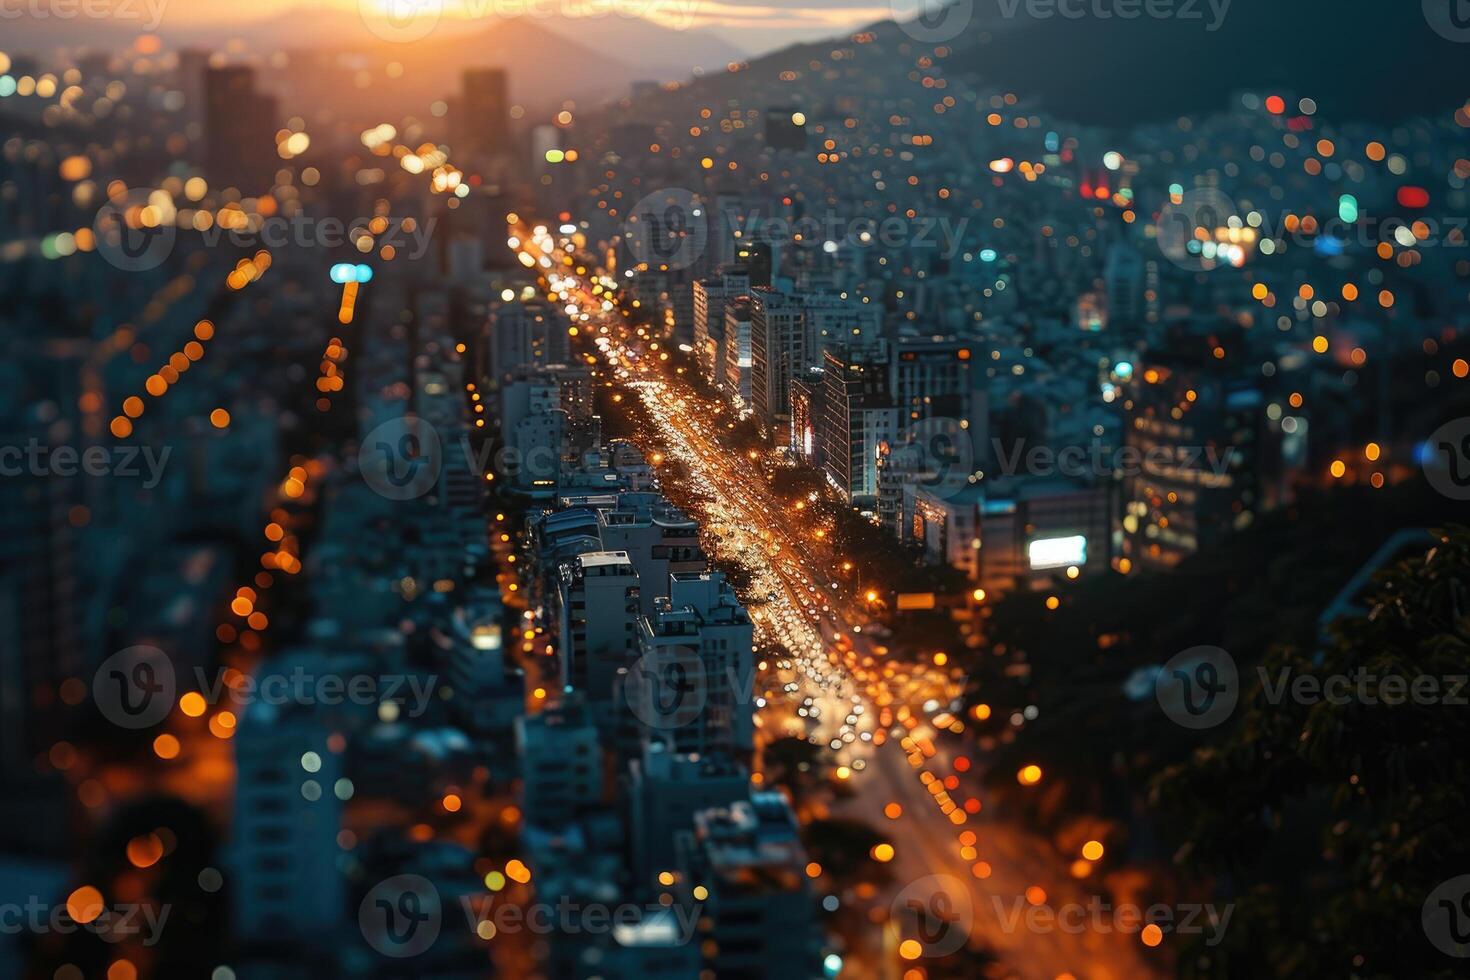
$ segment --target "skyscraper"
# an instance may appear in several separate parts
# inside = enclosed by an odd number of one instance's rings
[[[749,274],[743,266],[721,267],[717,276],[696,280],[693,284],[693,339],[694,355],[703,375],[711,381],[723,380],[726,365],[724,344],[725,306],[728,301],[748,293],[750,286]]]
[[[849,502],[878,497],[877,455],[880,444],[891,443],[897,438],[898,412],[892,405],[885,384],[883,364],[828,350],[824,355],[824,383],[823,414],[818,429],[822,463],[829,480]]]
[[[777,792],[757,792],[726,807],[696,813],[694,831],[679,835],[680,866],[678,880],[682,889],[702,888],[707,893],[701,923],[706,967],[719,977],[812,977],[819,974],[820,936],[806,873],[807,854],[798,836],[796,820],[784,796]]]
[[[631,661],[639,610],[639,576],[626,552],[601,552],[583,554],[561,566],[559,593],[559,619],[563,684],[584,692],[600,726],[608,721],[609,714],[601,709],[612,703],[616,671]]]
[[[241,65],[206,68],[204,79],[205,101],[205,161],[209,181],[215,186],[235,186],[246,196],[253,196],[270,188],[278,161],[275,146],[277,103],[275,98],[256,91],[255,68]]]
[[[469,68],[462,75],[462,94],[458,104],[458,115],[452,128],[452,146],[458,159],[477,169],[493,169],[492,163],[508,157],[510,148],[508,79],[505,70],[498,68]]]
[[[1218,331],[1183,322],[1171,325],[1165,348],[1135,369],[1125,405],[1123,444],[1140,462],[1125,475],[1123,486],[1123,554],[1141,567],[1168,568],[1235,529],[1247,527],[1261,506],[1260,475],[1265,408],[1262,392],[1248,371],[1229,363],[1230,356],[1242,351],[1243,338],[1231,324]]]
[[[805,365],[808,352],[805,309],[793,297],[770,289],[756,288],[751,291],[751,388],[753,408],[760,421],[771,426],[789,418],[789,384],[793,375]]]
[[[343,793],[341,756],[328,748],[329,726],[311,707],[298,704],[276,705],[259,700],[248,708],[233,741],[238,772],[233,825],[235,865],[234,898],[239,935],[245,942],[268,946],[307,940],[335,927],[344,916],[343,881],[336,865]],[[285,677],[285,666],[273,672]]]

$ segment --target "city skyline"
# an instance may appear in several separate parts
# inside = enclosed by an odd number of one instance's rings
[[[705,4],[694,17],[462,16],[472,5],[194,7],[135,31],[120,7],[29,0],[0,46],[0,975],[35,980],[553,979],[558,980],[1103,980],[1457,977],[1470,950],[1470,849],[1455,831],[1468,799],[1470,533],[1470,91],[1454,65],[1470,33],[1448,3],[1386,7],[1313,45],[1336,7],[1115,1],[902,6]],[[1368,71],[1386,51],[1414,70]]]

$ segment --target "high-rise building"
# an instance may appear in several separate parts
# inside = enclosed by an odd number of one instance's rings
[[[522,488],[555,483],[564,449],[569,415],[563,407],[561,389],[555,377],[539,373],[534,376],[517,380],[502,387],[500,393],[501,415],[499,419],[504,445],[515,454],[515,468],[508,475],[513,485]]]
[[[450,677],[453,695],[452,706],[460,723],[473,732],[491,735],[505,733],[524,709],[523,684],[518,672],[510,668],[504,656],[503,608],[496,593],[482,587],[472,587],[468,591],[469,599],[454,614],[450,656]]]
[[[669,576],[676,573],[703,572],[709,564],[700,544],[698,523],[657,493],[621,493],[616,505],[598,511],[599,532],[604,549],[624,554],[635,568],[641,587],[640,614],[651,615],[658,597],[668,595]]]
[[[1135,366],[1124,404],[1124,446],[1139,462],[1125,473],[1123,488],[1123,556],[1139,567],[1169,568],[1230,532],[1248,526],[1262,505],[1260,481],[1264,432],[1264,397],[1252,373],[1231,361],[1242,356],[1244,340],[1234,325],[1202,326],[1183,322],[1171,325],[1165,343],[1143,363]]]
[[[750,309],[751,323],[751,403],[757,418],[765,424],[773,426],[790,418],[790,379],[806,366],[809,355],[805,309],[795,297],[766,288],[752,288]]]
[[[831,350],[875,351],[881,342],[882,310],[878,305],[850,302],[830,293],[807,296],[804,301],[808,323],[808,331],[812,348],[809,355],[817,364],[821,364],[821,352]]]
[[[971,364],[975,346],[971,341],[953,340],[936,340],[903,336],[895,343],[891,361],[890,390],[900,414],[900,423],[907,426],[924,419],[940,417],[973,419],[977,392],[974,384],[982,375],[978,370],[972,382]]]
[[[1129,242],[1119,240],[1110,246],[1104,266],[1107,301],[1106,321],[1112,329],[1139,327],[1143,322],[1145,267],[1143,256]]]
[[[804,869],[808,858],[799,839],[795,817],[783,794],[775,792],[753,792],[748,799],[695,814],[693,832],[679,835],[680,867],[677,880],[683,900],[690,901],[696,887],[706,892],[701,919],[705,967],[718,977],[758,978],[779,976],[802,980],[820,976],[821,935],[815,917],[815,905]]]
[[[467,68],[462,75],[462,92],[457,104],[457,118],[453,120],[452,146],[456,158],[477,169],[495,171],[497,162],[510,158],[511,149],[508,77],[502,68]]]
[[[887,391],[885,365],[881,362],[842,352],[827,351],[824,355],[823,385],[825,390],[819,435],[822,463],[829,481],[850,502],[876,500],[879,491],[877,461],[880,446],[893,443],[898,437],[898,414]]]
[[[661,740],[644,743],[639,757],[629,761],[630,829],[633,873],[639,886],[652,886],[658,873],[675,870],[677,855],[675,841],[677,833],[692,830],[694,813],[717,807],[725,807],[748,796],[750,773],[727,755],[704,755],[672,752]]]
[[[793,380],[791,384],[791,419],[787,441],[788,450],[798,459],[808,466],[821,467],[823,463],[821,439],[819,435],[825,423],[826,409],[825,404],[826,390],[823,370],[817,369]]]
[[[640,610],[640,577],[625,551],[602,551],[582,554],[561,565],[558,597],[560,652],[563,684],[583,693],[600,726],[610,722],[616,672],[633,660]]]
[[[255,70],[250,66],[234,65],[206,68],[204,78],[205,166],[210,183],[219,187],[234,186],[246,196],[254,196],[271,187],[279,161],[275,143],[277,108],[276,98],[257,91]]]
[[[670,596],[658,600],[652,614],[640,619],[637,636],[645,672],[662,682],[668,676],[682,676],[692,702],[676,704],[666,720],[670,723],[647,733],[647,740],[664,740],[674,751],[706,754],[720,750],[743,757],[753,748],[753,628],[749,615],[720,571],[670,575]]]
[[[237,769],[233,824],[234,899],[238,936],[243,942],[267,947],[309,941],[336,930],[345,914],[344,885],[336,860],[344,787],[341,755],[328,746],[331,729],[308,705],[274,705],[263,700],[252,704],[241,719],[233,744]]]
[[[515,741],[522,779],[522,807],[527,823],[540,827],[552,827],[575,820],[578,815],[597,806],[603,799],[603,769],[601,736],[586,705],[578,695],[571,695],[565,701],[548,707],[538,714],[520,716],[515,723]]]
[[[752,355],[751,348],[751,324],[750,315],[751,301],[747,295],[726,302],[724,334],[725,352],[724,360],[726,373],[724,379],[726,389],[741,399],[743,404],[749,405],[752,397],[751,378]]]
[[[725,307],[727,302],[749,292],[750,282],[748,271],[741,266],[725,266],[714,276],[693,282],[693,339],[694,355],[704,377],[713,383],[725,377]]]
[[[199,48],[187,47],[179,51],[175,76],[177,85],[184,96],[185,115],[189,125],[202,125],[206,112],[205,79],[211,53]]]
[[[489,363],[483,366],[483,376],[497,383],[509,381],[517,372],[534,367],[568,363],[570,359],[568,336],[561,314],[539,299],[527,302],[517,300],[492,305],[485,327],[485,349]]]
[[[743,235],[735,251],[736,261],[748,268],[751,286],[772,287],[779,271],[778,250],[776,243],[768,240],[751,240]]]

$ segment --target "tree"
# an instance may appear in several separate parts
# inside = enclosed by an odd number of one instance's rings
[[[1153,786],[1153,801],[1168,815],[1183,844],[1175,860],[1196,875],[1228,875],[1236,889],[1234,918],[1220,946],[1181,958],[1181,968],[1192,974],[1415,977],[1461,976],[1458,963],[1434,949],[1420,930],[1421,907],[1438,884],[1470,869],[1463,819],[1470,804],[1470,712],[1443,699],[1470,669],[1470,529],[1456,527],[1436,534],[1440,542],[1422,556],[1400,562],[1376,575],[1366,614],[1336,624],[1324,649],[1315,657],[1297,646],[1273,650],[1263,665],[1265,681],[1249,693],[1230,736],[1161,774]],[[1352,681],[1347,697],[1295,697],[1277,686],[1283,678],[1313,678],[1318,684],[1338,675]],[[1429,696],[1402,696],[1387,678],[1432,679],[1436,689]]]
[[[819,779],[822,766],[822,749],[805,739],[796,737],[783,737],[772,742],[762,750],[762,762],[768,783],[784,785],[790,791],[794,802],[799,803]]]
[[[824,874],[831,877],[834,891],[845,890],[865,882],[880,886],[889,882],[892,876],[888,866],[877,862],[871,855],[873,848],[889,840],[862,821],[842,818],[834,818],[813,821],[805,827],[803,836],[809,856],[821,866]]]

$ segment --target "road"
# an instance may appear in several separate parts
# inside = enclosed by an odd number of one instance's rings
[[[721,442],[716,430],[733,420],[733,409],[704,400],[657,355],[657,342],[635,336],[606,285],[614,281],[607,274],[569,275],[571,241],[554,239],[543,229],[511,229],[524,263],[552,270],[542,284],[563,302],[582,335],[591,335],[621,393],[639,398],[654,424],[661,451],[688,472],[680,492],[711,537],[714,562],[735,562],[753,571],[753,594],[768,600],[751,611],[759,641],[789,649],[793,660],[773,671],[785,697],[810,724],[810,737],[832,749],[854,792],[835,809],[890,835],[895,884],[884,902],[909,883],[936,874],[960,907],[972,909],[971,941],[993,950],[1011,975],[1029,980],[1127,980],[1166,975],[1169,963],[1168,945],[1150,950],[1137,935],[1108,930],[1031,929],[1015,918],[1016,902],[1085,905],[1103,890],[1092,876],[1081,880],[1069,873],[1076,855],[1060,855],[1049,839],[1020,826],[980,818],[979,787],[984,770],[978,765],[954,766],[958,754],[971,752],[952,716],[962,684],[949,672],[933,665],[895,662],[862,613],[859,597],[842,594],[831,572],[816,569],[807,554],[814,532],[809,514],[775,497],[752,459]],[[763,712],[781,716],[780,696],[756,702]],[[907,966],[895,953],[882,969],[895,977]],[[884,814],[895,802],[902,810],[895,818]],[[616,410],[616,393],[600,410]]]

